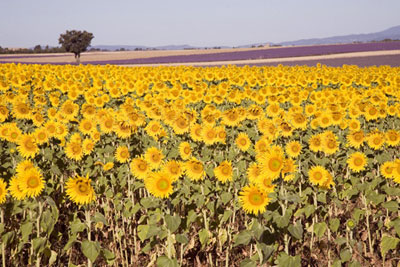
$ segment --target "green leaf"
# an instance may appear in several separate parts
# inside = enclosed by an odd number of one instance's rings
[[[39,253],[43,252],[43,251],[45,248],[46,243],[47,239],[40,237],[38,238],[34,238],[32,241],[33,247],[33,251],[34,249],[35,253]]]
[[[287,210],[283,216],[282,216],[277,212],[273,214],[273,219],[275,223],[276,223],[279,228],[283,228],[287,227],[290,221],[291,215],[292,215],[291,211]]]
[[[351,259],[352,255],[348,249],[344,249],[346,250],[342,250],[340,253],[340,256],[342,263],[349,261]]]
[[[251,231],[247,230],[244,230],[235,236],[234,241],[234,247],[241,245],[248,245],[252,238],[252,235]]]
[[[224,205],[225,205],[233,198],[232,194],[228,192],[225,192],[221,194],[221,199]]]
[[[306,216],[306,218],[309,218],[311,214],[315,211],[315,209],[314,205],[309,204],[305,206],[304,211],[304,212]]]
[[[399,210],[399,206],[397,202],[395,201],[388,201],[390,202],[386,202],[382,204],[382,206],[392,212],[395,212]]]
[[[71,236],[68,241],[66,245],[65,245],[63,249],[66,251],[68,251],[76,241],[77,239],[76,235],[72,236]]]
[[[83,231],[87,228],[86,224],[82,223],[79,219],[74,220],[71,224],[71,231],[74,236],[75,234]]]
[[[381,244],[380,243],[381,248],[381,252],[383,257],[385,257],[386,253],[390,250],[394,250],[397,246],[400,240],[399,238],[397,238],[385,235],[385,236],[382,237]]]
[[[188,213],[187,220],[187,226],[188,226],[197,219],[197,214],[194,210],[190,210]]]
[[[271,245],[269,246],[263,243],[258,243],[258,241],[256,245],[258,249],[261,249],[263,257],[262,264],[265,264],[267,261],[271,256],[275,250],[273,246]]]
[[[220,223],[221,224],[225,223],[232,215],[234,213],[230,210],[225,210],[221,220]]]
[[[58,219],[58,210],[56,213],[56,215],[52,212],[50,211],[52,210],[46,209],[42,214],[40,225],[43,231],[47,233],[47,235],[50,235],[53,230],[56,223]]]
[[[16,234],[12,231],[8,232],[2,235],[2,242],[6,245],[10,244],[14,239],[15,235]]]
[[[330,228],[332,232],[336,233],[340,225],[340,220],[337,218],[333,218],[335,219],[330,220],[329,224],[329,228]]]
[[[303,233],[303,227],[300,221],[296,221],[298,222],[294,225],[293,224],[288,227],[288,230],[292,236],[299,240],[302,239]]]
[[[282,252],[278,255],[277,260],[278,266],[287,267],[294,267],[301,266],[301,260],[300,255],[298,255],[294,257],[289,255],[284,252]]]
[[[140,200],[140,204],[146,209],[156,208],[159,207],[159,202],[157,200],[150,197],[145,197],[147,198],[143,198]]]
[[[105,259],[109,262],[115,260],[116,257],[114,253],[111,251],[107,249],[103,249],[102,248],[101,253],[104,258]]]
[[[100,222],[104,224],[104,225],[108,225],[107,221],[104,215],[98,212],[96,212],[94,216],[93,222],[94,221],[96,223]]]
[[[81,244],[81,250],[84,255],[93,263],[97,258],[100,253],[101,248],[100,247],[99,243],[97,242],[87,240],[83,240]]]
[[[21,225],[21,230],[22,238],[23,242],[27,242],[29,238],[29,236],[32,232],[33,228],[33,223],[31,222],[26,222]]]
[[[181,223],[181,219],[179,215],[172,216],[168,214],[165,216],[165,220],[167,227],[171,232],[172,233],[176,231],[179,227]]]
[[[186,244],[190,241],[189,240],[185,234],[177,234],[175,238],[176,238],[176,241],[182,244]]]
[[[166,256],[161,256],[157,258],[156,265],[158,267],[177,267],[179,266],[177,260],[175,259],[171,259]]]
[[[49,261],[48,265],[50,266],[56,262],[57,260],[57,252],[53,250],[51,250],[50,254]]]
[[[320,222],[322,223],[316,223],[314,226],[314,233],[315,233],[317,237],[321,238],[324,234],[326,230],[327,226],[325,222]]]
[[[362,267],[362,265],[357,261],[353,261],[347,266],[352,267]]]
[[[239,266],[242,267],[257,267],[256,261],[255,263],[253,260],[249,259],[245,259],[241,261]]]
[[[204,229],[201,229],[199,232],[199,239],[202,246],[204,247],[207,242],[209,238],[209,234],[208,230]]]
[[[143,242],[147,239],[147,235],[150,227],[149,225],[140,225],[137,227],[138,235],[139,237],[142,242]]]

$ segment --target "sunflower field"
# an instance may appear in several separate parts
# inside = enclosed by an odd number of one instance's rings
[[[0,64],[0,212],[1,258],[3,266],[296,266],[396,266],[399,260],[400,222],[400,69],[386,66],[362,68],[351,66],[336,68],[319,65],[312,67],[241,67],[231,66],[198,68],[185,66],[173,67],[72,66]]]

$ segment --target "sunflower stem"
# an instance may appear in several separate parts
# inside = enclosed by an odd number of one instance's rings
[[[88,241],[91,241],[91,221],[89,207],[87,206],[85,210],[85,215],[87,223],[88,229]],[[88,257],[88,267],[92,267],[92,263],[90,259]]]
[[[38,214],[36,223],[37,225],[37,238],[41,237],[40,236],[40,221],[42,213],[43,207],[42,208],[42,203],[39,199],[38,202]],[[41,257],[39,253],[38,253],[36,262],[36,266],[39,267],[40,267]]]
[[[1,246],[2,254],[2,266],[6,266],[5,250],[5,245],[3,241]],[[4,211],[5,210],[1,209],[1,223],[3,226],[4,222]]]

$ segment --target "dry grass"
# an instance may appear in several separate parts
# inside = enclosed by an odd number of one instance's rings
[[[81,54],[81,62],[96,61],[122,60],[129,59],[145,58],[158,57],[169,56],[190,55],[207,54],[227,52],[233,52],[255,50],[263,49],[267,49],[267,47],[261,47],[259,48],[237,48],[217,49],[181,50],[165,50],[143,51],[123,51],[101,52],[86,52]],[[9,56],[13,58],[7,59],[0,59],[3,61],[14,61],[16,60],[15,56],[32,56],[25,58],[18,59],[17,58],[18,62],[35,63],[41,63],[45,62],[56,63],[65,62],[70,63],[74,63],[75,59],[72,53],[60,53],[56,54],[39,54],[41,56],[37,58],[38,54],[17,54],[1,55],[5,57]],[[53,56],[57,54],[57,58]],[[274,47],[269,49],[275,49]]]

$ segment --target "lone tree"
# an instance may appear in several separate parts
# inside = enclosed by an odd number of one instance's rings
[[[59,43],[67,52],[71,52],[75,54],[75,58],[78,64],[80,63],[80,56],[81,52],[83,52],[87,50],[87,49],[90,45],[91,41],[94,37],[93,34],[86,31],[79,31],[73,30],[69,31],[67,30],[65,34],[60,34]]]

